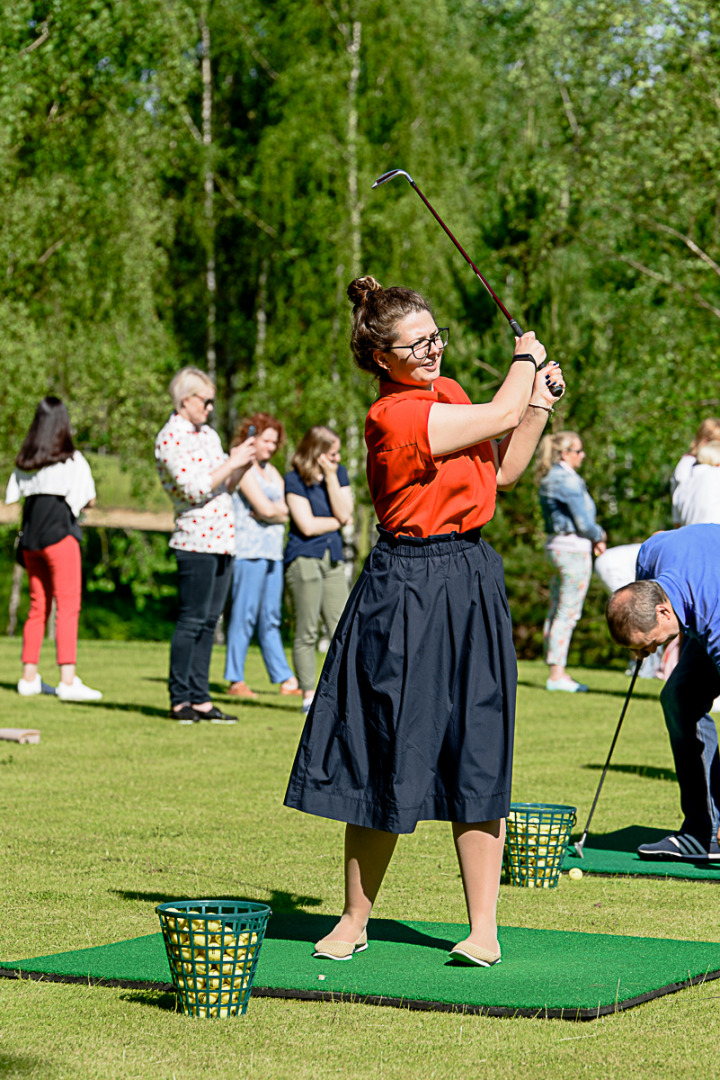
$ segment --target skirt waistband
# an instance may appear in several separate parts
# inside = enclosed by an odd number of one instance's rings
[[[473,529],[466,532],[457,532],[421,537],[394,534],[377,525],[379,536],[377,547],[405,556],[415,556],[426,557],[430,555],[446,555],[476,547],[482,538],[480,528]]]

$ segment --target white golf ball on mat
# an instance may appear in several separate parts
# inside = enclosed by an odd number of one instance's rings
[[[583,875],[583,871],[578,867],[574,867],[569,870],[569,875],[570,880],[574,881],[578,881],[582,879]]]

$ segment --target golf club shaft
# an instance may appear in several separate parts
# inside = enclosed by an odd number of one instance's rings
[[[587,837],[592,819],[602,788],[619,734],[629,703],[642,662],[639,657],[636,664],[620,717],[610,748],[600,781],[581,840],[575,845],[575,849],[582,857],[582,850]]]
[[[411,185],[472,269],[485,288],[507,319],[516,336],[522,336],[523,330],[517,322],[510,314],[494,291],[455,237],[434,209],[417,185],[411,180]]]
[[[382,184],[398,175],[405,177],[453,243],[474,272],[488,293],[505,316],[515,336],[521,337],[524,331],[519,324],[510,314],[502,302],[452,233],[419,188],[411,176],[403,170],[393,170],[384,174],[375,181],[373,188]],[[562,396],[562,388],[550,383],[550,390],[554,397]]]

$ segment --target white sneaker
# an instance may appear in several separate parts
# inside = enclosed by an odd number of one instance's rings
[[[17,689],[20,695],[25,696],[30,696],[42,694],[42,681],[38,672],[32,681],[27,681],[21,677],[17,684]]]
[[[96,701],[102,699],[102,693],[85,685],[78,676],[75,676],[72,684],[68,684],[61,682],[57,685],[56,693],[60,700],[76,702],[89,701]]]
[[[546,683],[546,690],[551,691],[561,691],[573,693],[584,692],[588,692],[588,686],[578,682],[568,677],[556,680],[548,679]]]
[[[720,697],[715,699],[713,704],[709,712],[716,713],[720,712]]]

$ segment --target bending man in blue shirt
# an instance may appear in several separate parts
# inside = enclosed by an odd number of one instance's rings
[[[614,592],[605,611],[612,639],[644,657],[683,632],[687,638],[681,652],[679,663],[668,679],[660,697],[676,767],[684,819],[680,831],[652,844],[643,844],[637,849],[641,857],[706,861],[720,860],[720,848],[717,837],[720,820],[720,766],[717,731],[708,711],[720,693],[720,525],[702,524],[656,534],[642,545],[637,560],[636,581]]]

